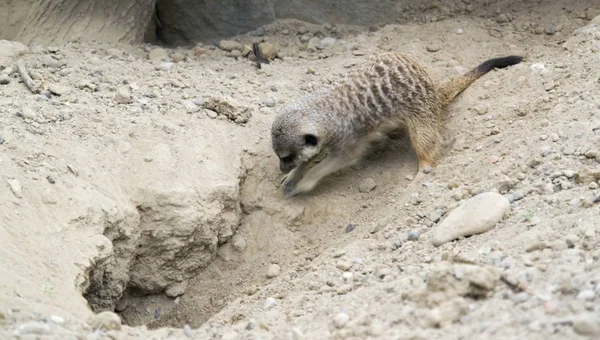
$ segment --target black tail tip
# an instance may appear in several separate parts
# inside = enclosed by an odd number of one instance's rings
[[[494,69],[498,68],[500,69],[520,63],[523,59],[523,57],[514,55],[516,56],[509,56],[491,59],[484,62],[477,67],[477,70],[480,72],[486,73]]]

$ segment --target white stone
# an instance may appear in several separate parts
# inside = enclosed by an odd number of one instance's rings
[[[432,242],[434,246],[438,246],[461,237],[469,236],[483,233],[493,228],[504,216],[510,209],[510,203],[507,198],[500,194],[492,192],[487,192],[475,196],[467,200],[460,206],[450,213],[438,226],[433,232]]]

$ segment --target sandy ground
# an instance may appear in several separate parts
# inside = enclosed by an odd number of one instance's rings
[[[0,338],[78,338],[367,339],[573,339],[600,336],[600,251],[598,237],[600,230],[600,27],[586,27],[599,12],[580,2],[572,8],[503,13],[494,18],[456,18],[416,25],[390,25],[377,29],[312,25],[285,20],[266,27],[264,37],[241,36],[234,39],[247,46],[262,39],[277,46],[279,58],[258,70],[253,62],[236,53],[208,46],[165,51],[170,55],[162,60],[156,47],[101,46],[78,43],[50,47],[34,46],[22,57],[34,79],[39,79],[52,93],[31,94],[14,70],[1,69],[7,84],[0,85],[0,215],[1,221]],[[280,175],[270,147],[269,127],[276,112],[299,96],[335,81],[349,68],[380,51],[398,51],[416,57],[437,81],[458,75],[488,58],[518,53],[527,56],[522,64],[487,74],[459,96],[447,111],[451,118],[448,134],[458,139],[433,173],[415,180],[417,159],[404,135],[389,141],[357,165],[329,177],[310,195],[285,200],[277,187]],[[498,192],[510,203],[510,209],[488,232],[434,247],[431,239],[448,215],[482,192]],[[97,323],[116,314],[92,315],[84,295],[98,311],[115,309],[125,326]],[[305,45],[313,35],[322,46],[308,51]],[[212,99],[231,104],[230,110],[208,105]],[[322,38],[335,37],[335,44],[326,47]]]

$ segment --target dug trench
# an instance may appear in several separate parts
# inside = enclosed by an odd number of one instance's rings
[[[341,189],[347,189],[367,195],[377,187],[371,177],[378,176],[390,181],[399,178],[401,183],[408,184],[416,170],[416,157],[406,135],[402,132],[374,145],[368,155],[359,163],[324,180],[319,188],[307,196],[290,199],[284,198],[277,185],[280,174],[275,162],[264,162],[271,152],[266,144],[261,146],[260,154],[244,153],[239,173],[239,187],[231,188],[214,196],[214,206],[206,207],[191,203],[193,199],[182,200],[169,198],[170,194],[157,192],[145,196],[146,200],[136,206],[136,210],[129,219],[109,219],[103,234],[110,243],[81,277],[81,289],[93,312],[113,311],[119,314],[125,324],[132,326],[144,325],[151,329],[166,327],[180,328],[186,325],[197,328],[228,304],[240,297],[249,296],[268,288],[268,281],[280,275],[281,268],[295,268],[285,276],[290,280],[309,270],[311,262],[333,245],[341,246],[354,238],[349,235],[372,230],[372,223],[360,217],[361,213],[371,208],[373,203],[360,199],[350,200],[345,206],[333,207],[325,203]]]

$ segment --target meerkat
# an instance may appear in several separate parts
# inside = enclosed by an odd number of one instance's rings
[[[523,61],[521,56],[509,56],[487,60],[463,75],[436,85],[425,70],[416,62],[404,54],[389,52],[371,57],[346,75],[345,79],[332,87],[304,96],[278,113],[272,124],[271,130],[272,146],[279,160],[279,167],[284,176],[281,183],[285,196],[292,196],[312,190],[322,178],[353,164],[361,157],[371,142],[392,131],[402,128],[407,130],[411,144],[417,155],[419,172],[428,173],[437,165],[443,148],[447,145],[442,136],[446,118],[443,110],[454,98],[478,79],[493,69],[515,65]]]

